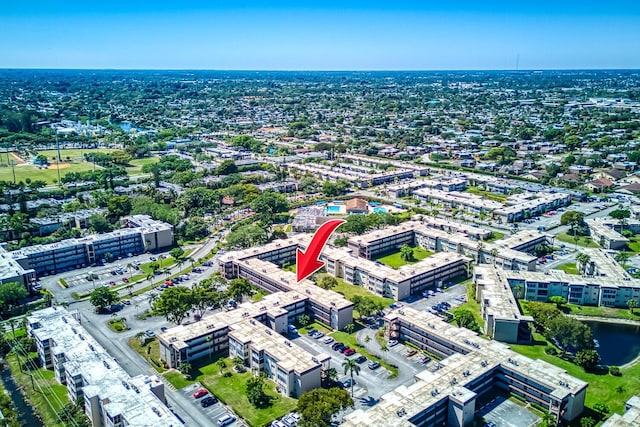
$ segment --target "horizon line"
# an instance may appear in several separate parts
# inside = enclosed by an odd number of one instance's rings
[[[559,71],[640,71],[640,68],[538,68],[516,69],[509,68],[481,69],[467,68],[449,69],[445,68],[439,69],[338,69],[273,69],[211,68],[108,68],[110,67],[82,68],[50,67],[0,67],[0,71],[21,71],[25,70],[34,71],[204,71],[227,72],[461,72],[465,71],[472,72],[530,72]]]

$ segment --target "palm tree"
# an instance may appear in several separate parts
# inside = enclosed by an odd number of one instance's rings
[[[631,299],[627,301],[628,308],[630,309],[632,315],[633,313],[634,315],[634,309],[638,307],[638,301],[635,299]]]
[[[151,309],[152,307],[152,310],[155,303],[156,302],[157,302],[160,297],[161,296],[157,293],[153,293],[149,295],[148,300]]]
[[[225,359],[219,359],[216,363],[217,367],[218,365],[220,375],[222,375],[223,372],[226,367],[226,362],[223,360]]]
[[[498,250],[496,248],[492,248],[494,249],[491,249],[490,253],[492,257],[493,264],[495,267],[495,264],[496,258],[498,254]]]
[[[630,255],[629,253],[624,251],[621,251],[616,253],[614,257],[615,261],[619,263],[623,268],[626,268],[626,262],[630,259]]]
[[[142,339],[146,336],[145,332],[141,331],[135,334],[135,338],[136,338],[140,341],[142,345],[144,345],[144,341],[147,341]]]
[[[355,329],[355,325],[352,323],[348,323],[344,328],[345,332],[347,332],[349,334],[353,333],[354,329]]]
[[[589,255],[584,253],[579,253],[576,257],[577,262],[578,260],[579,266],[579,270],[583,275],[586,271],[586,268],[591,259]]]
[[[342,364],[342,366],[344,370],[344,374],[350,373],[351,383],[351,395],[353,398],[353,394],[354,378],[353,380],[354,373],[359,376],[360,368],[360,367],[355,360],[356,359],[346,359]]]
[[[482,241],[477,244],[477,264],[480,264],[481,254],[485,247],[484,243]]]
[[[129,272],[129,279],[133,278],[132,277],[133,269],[133,265],[132,263],[128,263],[126,266]]]

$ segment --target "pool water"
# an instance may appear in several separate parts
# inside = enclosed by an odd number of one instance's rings
[[[333,214],[337,214],[341,212],[341,206],[332,205],[328,205],[326,208],[326,212],[330,214],[333,213]]]
[[[373,210],[374,213],[387,213],[387,209],[383,207],[375,207]]]

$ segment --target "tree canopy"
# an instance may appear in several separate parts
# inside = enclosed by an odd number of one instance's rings
[[[353,400],[347,391],[336,387],[328,389],[318,388],[302,394],[299,399],[297,411],[301,414],[301,419],[298,425],[301,427],[325,427],[329,425],[331,421],[331,417],[338,412],[354,405]]]
[[[89,300],[92,305],[98,310],[106,308],[114,304],[118,301],[117,293],[109,288],[100,286],[91,292]]]

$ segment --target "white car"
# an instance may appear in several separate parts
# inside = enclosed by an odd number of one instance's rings
[[[393,347],[397,345],[398,343],[398,341],[393,339],[388,341],[388,347]]]
[[[334,338],[333,338],[329,336],[329,337],[324,338],[323,342],[325,343],[323,344],[329,344],[333,342],[334,340]]]

